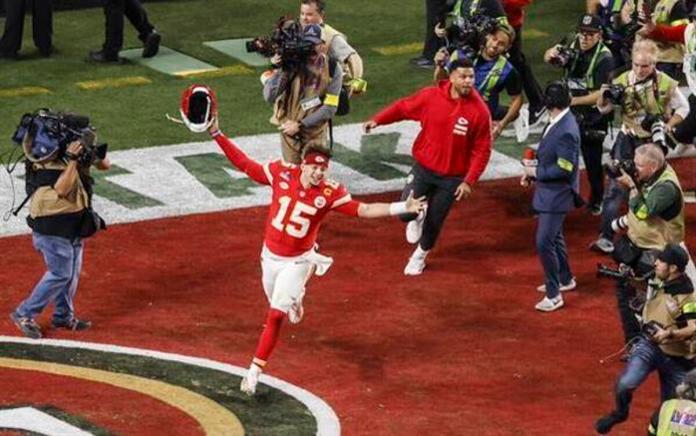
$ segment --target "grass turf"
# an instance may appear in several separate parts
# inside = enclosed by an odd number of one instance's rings
[[[54,18],[54,42],[59,52],[49,59],[40,58],[31,41],[31,24],[27,16],[21,61],[0,60],[0,91],[20,87],[42,87],[51,90],[49,94],[13,97],[0,93],[0,139],[0,151],[9,148],[9,137],[22,113],[45,107],[71,110],[90,115],[103,140],[109,143],[112,150],[186,142],[202,138],[166,120],[164,114],[177,112],[180,92],[190,83],[205,82],[218,92],[223,128],[236,136],[271,131],[276,128],[267,122],[272,109],[262,100],[258,74],[185,79],[168,76],[138,65],[110,66],[93,65],[85,62],[87,51],[101,47],[104,31],[104,18],[101,8],[56,12]],[[348,34],[350,43],[359,50],[365,62],[369,90],[366,95],[354,100],[352,113],[337,120],[337,124],[362,121],[393,99],[407,94],[430,82],[431,71],[413,68],[407,60],[418,53],[385,56],[374,51],[373,47],[421,42],[424,34],[424,2],[417,0],[403,2],[357,0],[349,2],[329,2],[326,21]],[[277,18],[284,13],[297,13],[299,1],[199,0],[149,3],[145,5],[151,21],[163,33],[163,45],[220,67],[236,66],[238,61],[202,44],[208,41],[268,34]],[[582,2],[569,2],[565,0],[539,0],[530,7],[526,24],[525,50],[541,83],[560,74],[541,62],[542,51],[562,37],[561,31],[571,30],[583,8]],[[143,86],[82,90],[75,83],[125,77],[145,77],[153,82]],[[124,48],[141,47],[136,32],[127,22]],[[506,143],[501,145],[506,151],[515,147]]]

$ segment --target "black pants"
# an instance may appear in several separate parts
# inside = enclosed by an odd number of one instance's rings
[[[631,308],[630,303],[636,296],[636,290],[629,282],[621,280],[616,286],[615,293],[619,315],[623,331],[625,344],[629,343],[636,338],[640,336],[641,332],[641,327],[635,315],[635,311]]]
[[[586,167],[587,176],[590,186],[591,192],[588,204],[601,204],[604,192],[604,177],[602,164],[603,144],[606,135],[606,131],[596,130],[588,127],[581,129],[581,149],[584,162]]]
[[[429,250],[433,248],[448,214],[455,199],[455,191],[462,181],[462,177],[453,177],[443,176],[427,169],[416,163],[409,174],[407,182],[400,197],[404,201],[412,190],[415,197],[427,196],[428,209],[423,226],[423,232],[419,244],[422,250]],[[407,222],[416,218],[417,214],[405,214],[400,216],[401,221]]]
[[[4,33],[0,42],[0,52],[7,54],[15,54],[21,50],[24,21],[27,5],[27,0],[5,0],[6,19]],[[31,11],[32,15],[33,39],[35,46],[43,53],[49,53],[52,45],[52,0],[33,0],[31,3],[32,7]]]
[[[106,20],[105,41],[103,47],[104,52],[110,55],[117,55],[123,45],[124,14],[139,33],[139,38],[142,42],[154,29],[153,25],[149,22],[146,12],[138,0],[104,0],[104,11]]]
[[[432,61],[437,50],[444,45],[444,41],[436,36],[434,32],[435,25],[437,24],[438,20],[442,18],[446,8],[446,0],[426,0],[426,24],[424,44],[422,55],[425,58]]]
[[[522,27],[520,26],[515,28],[516,36],[509,51],[509,59],[520,75],[523,85],[525,94],[531,108],[538,108],[542,106],[543,94],[540,86],[534,76],[531,68],[522,50]]]
[[[696,96],[690,95],[688,99],[690,110],[687,118],[675,127],[674,132],[674,136],[680,143],[687,144],[692,144],[696,143],[695,139],[696,137]]]

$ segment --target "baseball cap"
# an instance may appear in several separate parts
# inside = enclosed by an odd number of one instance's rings
[[[670,265],[676,265],[679,271],[684,272],[689,259],[687,252],[680,246],[676,244],[668,244],[665,248],[657,257],[660,260]]]
[[[589,14],[583,14],[579,22],[577,27],[578,31],[597,32],[601,32],[601,23],[599,17],[595,15]]]
[[[316,24],[309,24],[304,27],[303,32],[303,41],[309,42],[313,44],[318,44],[322,43],[321,34],[321,27]]]

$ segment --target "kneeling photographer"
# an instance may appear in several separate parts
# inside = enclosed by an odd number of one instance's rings
[[[628,416],[633,393],[653,371],[657,370],[660,378],[661,402],[674,397],[676,386],[681,382],[688,371],[694,368],[693,356],[695,348],[693,338],[696,331],[696,300],[693,284],[684,272],[689,258],[687,253],[679,244],[669,244],[658,254],[654,264],[654,279],[650,280],[642,313],[642,333],[637,339],[626,365],[615,386],[615,406],[613,411],[598,420],[595,424],[595,429],[602,434],[608,433],[613,426],[626,420]]]
[[[611,114],[602,114],[596,107],[601,85],[609,82],[614,66],[612,54],[602,41],[602,30],[598,16],[586,14],[581,17],[577,30],[577,35],[570,45],[559,44],[547,50],[544,57],[545,62],[563,68],[565,72],[565,78],[572,93],[571,108],[580,126],[581,138],[581,149],[591,190],[590,198],[587,204],[587,211],[594,215],[600,215],[604,189],[604,176],[602,166],[603,145],[611,120]]]
[[[630,192],[628,213],[616,219],[612,224],[614,231],[627,231],[617,241],[613,256],[617,263],[631,267],[636,276],[646,276],[650,273],[656,254],[668,244],[684,244],[685,230],[683,193],[676,173],[666,161],[662,152],[658,146],[653,144],[645,144],[636,149],[633,161],[615,162],[607,168],[608,172],[622,188]],[[626,344],[632,343],[634,339],[640,336],[640,328],[631,305],[636,295],[636,290],[631,280],[619,280],[616,292],[617,302]],[[693,264],[689,262],[691,271]]]
[[[51,327],[73,330],[89,329],[91,322],[75,318],[73,302],[77,289],[82,263],[84,239],[105,228],[105,223],[92,209],[92,188],[94,183],[89,170],[93,166],[104,171],[111,166],[106,154],[106,144],[96,145],[96,134],[87,117],[70,114],[55,113],[43,108],[34,114],[25,114],[12,139],[22,147],[26,158],[26,182],[27,200],[31,200],[27,222],[33,232],[33,246],[42,254],[47,270],[28,297],[9,316],[26,337],[38,339],[44,335],[35,319],[49,303],[55,304]]]
[[[622,117],[621,130],[617,136],[611,151],[611,157],[616,160],[632,160],[636,147],[648,143],[659,143],[664,148],[667,143],[666,138],[671,135],[671,129],[685,119],[689,111],[688,102],[678,88],[678,82],[656,69],[657,55],[657,47],[654,42],[647,40],[635,42],[632,52],[632,69],[618,76],[611,85],[602,85],[597,105],[601,113],[608,113],[613,111],[615,105],[621,107]],[[608,254],[614,250],[614,231],[610,224],[619,216],[619,212],[628,197],[628,191],[610,176],[602,206],[600,237],[591,244],[590,248]]]
[[[303,28],[297,21],[285,20],[276,32],[278,36],[277,52],[272,61],[279,62],[279,66],[264,83],[263,95],[266,101],[274,104],[274,113],[270,120],[272,124],[278,125],[281,136],[282,153],[284,161],[297,164],[301,163],[302,150],[309,146],[329,151],[331,147],[327,137],[330,133],[330,122],[347,96],[341,96],[343,73],[341,67],[324,53],[320,25],[310,24]]]

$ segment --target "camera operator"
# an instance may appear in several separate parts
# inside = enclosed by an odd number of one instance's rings
[[[630,31],[630,27],[624,25],[621,19],[621,12],[628,0],[587,0],[587,13],[593,15],[598,15],[603,34],[603,41],[605,45],[612,53],[615,68],[618,69],[626,65],[630,62],[630,54],[627,49],[631,47],[633,36],[628,34]]]
[[[310,53],[305,57],[294,60],[291,65],[282,65],[264,83],[263,95],[266,101],[274,104],[274,112],[270,122],[279,126],[283,159],[288,162],[297,164],[301,163],[302,150],[308,146],[329,151],[330,147],[327,140],[330,121],[337,111],[342,84],[343,73],[340,67],[324,53],[320,26],[313,23],[304,27],[300,35],[302,44],[310,45]]]
[[[666,400],[661,405],[653,414],[648,429],[648,436],[669,436],[673,435],[692,436],[696,436],[696,420],[693,419],[696,415],[696,370],[690,370],[685,376],[683,380],[676,386],[675,390],[676,398]]]
[[[616,219],[611,225],[616,231],[627,230],[626,234],[617,241],[613,256],[616,261],[629,266],[641,276],[647,275],[656,253],[668,244],[684,244],[685,228],[683,195],[677,175],[668,163],[659,147],[653,144],[644,144],[637,149],[633,161],[636,170],[628,168],[629,174],[622,168],[616,182],[630,192],[628,214]],[[630,344],[641,332],[629,302],[635,297],[636,291],[630,280],[619,280],[616,290],[617,303],[626,345]],[[693,263],[689,262],[688,275],[693,276]]]
[[[693,369],[694,346],[693,337],[696,332],[696,298],[692,281],[683,273],[689,258],[685,250],[677,244],[669,244],[658,254],[654,264],[655,279],[650,282],[642,314],[643,326],[642,333],[638,338],[624,369],[615,386],[615,407],[613,411],[596,422],[595,429],[601,434],[607,434],[613,426],[626,420],[628,416],[633,393],[647,378],[652,371],[657,370],[660,378],[661,401],[674,397],[676,387],[683,379],[687,371]]]
[[[658,61],[657,68],[666,73],[671,77],[677,79],[681,68],[685,50],[684,45],[681,41],[675,42],[656,39],[652,39],[651,34],[658,25],[663,29],[688,24],[687,13],[683,3],[679,0],[658,0],[653,9],[649,17],[645,17],[642,28],[638,32],[636,36],[636,41],[647,38],[655,41],[658,48]]]
[[[611,151],[611,157],[616,160],[632,160],[635,148],[642,144],[662,140],[652,135],[664,137],[664,133],[668,133],[685,118],[689,110],[687,101],[678,88],[678,83],[667,75],[656,69],[657,55],[657,48],[653,41],[644,40],[635,43],[632,52],[632,69],[620,75],[612,81],[612,86],[602,85],[597,103],[599,111],[606,114],[612,112],[615,105],[620,106],[622,114],[622,124]],[[614,250],[613,242],[614,232],[611,227],[612,221],[618,217],[620,207],[626,201],[628,193],[625,188],[618,184],[610,177],[602,207],[601,229],[599,238],[589,246],[593,249],[605,253],[610,253]],[[643,126],[645,119],[656,120],[649,126]]]
[[[504,54],[509,50],[516,34],[510,25],[500,24],[490,33],[485,36],[485,43],[473,60],[475,75],[475,86],[487,104],[493,121],[491,133],[494,141],[506,126],[517,119],[522,105],[522,84],[518,73]],[[465,46],[459,48],[449,56],[446,48],[441,49],[435,56],[436,66],[434,77],[436,81],[446,79],[450,69],[449,65],[457,59],[472,57],[470,46]],[[510,105],[507,107],[499,104],[500,94],[504,89],[510,97]]]
[[[604,181],[602,165],[603,144],[612,118],[608,115],[602,114],[595,106],[599,97],[601,84],[608,83],[614,66],[611,51],[603,44],[600,21],[597,16],[586,14],[581,17],[577,30],[577,36],[569,47],[555,46],[547,50],[544,56],[545,62],[562,67],[565,71],[565,78],[572,93],[571,109],[579,123],[581,135],[581,148],[591,192],[587,209],[593,215],[600,215],[604,188]]]
[[[91,204],[93,180],[90,175],[90,166],[103,170],[110,168],[110,163],[105,154],[100,158],[94,150],[95,135],[92,131],[69,143],[63,152],[56,147],[47,155],[42,154],[42,147],[35,147],[33,134],[31,130],[25,134],[22,144],[27,161],[26,183],[32,187],[30,211],[27,221],[33,232],[33,246],[42,254],[47,270],[30,295],[9,316],[26,337],[38,339],[44,335],[35,319],[49,303],[54,302],[54,309],[51,328],[64,328],[75,331],[88,329],[91,322],[75,318],[73,302],[77,289],[82,263],[84,239],[105,228],[104,222],[92,209]]]
[[[321,26],[321,38],[328,51],[329,58],[336,60],[341,64],[344,72],[344,85],[348,86],[349,95],[363,93],[366,89],[367,83],[363,78],[363,63],[362,59],[355,49],[349,45],[344,34],[340,33],[335,29],[324,22],[325,14],[325,2],[322,0],[302,0],[300,10],[300,23],[304,26],[311,24],[315,24]]]

